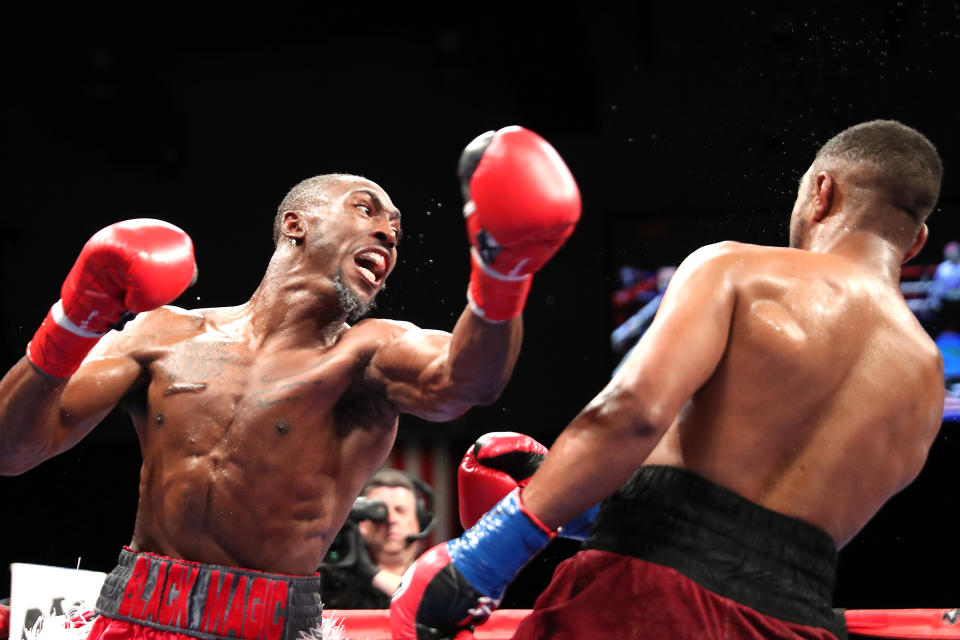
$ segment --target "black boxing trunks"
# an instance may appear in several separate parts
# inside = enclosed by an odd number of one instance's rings
[[[695,474],[676,467],[644,466],[615,494],[603,504],[592,534],[583,550],[559,566],[548,589],[538,599],[531,614],[519,626],[514,640],[538,638],[688,638],[833,640],[847,637],[842,616],[830,607],[838,552],[830,535],[808,523],[771,511]]]
[[[97,618],[91,628],[89,640],[108,640],[134,636],[148,640],[183,638],[255,640],[296,640],[301,632],[318,637],[322,618],[319,576],[287,576],[242,569],[202,564],[123,549],[117,566],[106,578],[96,605]]]

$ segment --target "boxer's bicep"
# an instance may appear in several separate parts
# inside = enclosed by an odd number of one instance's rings
[[[117,333],[111,333],[87,356],[78,370],[68,381],[60,400],[57,415],[50,418],[59,428],[57,435],[57,450],[53,453],[59,453],[71,447],[86,435],[109,414],[132,388],[145,379],[146,371],[140,362],[126,352],[125,345],[129,340],[121,340]]]
[[[132,358],[98,348],[99,357],[91,354],[80,368],[66,381],[50,377],[37,370],[25,357],[4,377],[0,390],[4,408],[0,420],[2,436],[0,440],[0,472],[10,474],[21,473],[72,447],[93,429],[119,401],[142,374],[142,367]]]
[[[404,332],[383,345],[374,356],[369,367],[369,374],[383,386],[388,400],[402,413],[410,413],[429,420],[440,420],[449,419],[463,412],[452,406],[447,397],[450,386],[449,363],[449,351],[452,335],[446,332],[414,328]]]
[[[129,357],[113,355],[95,359],[87,362],[71,379],[64,394],[61,404],[61,422],[70,429],[92,428],[114,408],[142,377],[143,371],[139,363]]]

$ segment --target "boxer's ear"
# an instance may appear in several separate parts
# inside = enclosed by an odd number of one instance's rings
[[[813,177],[814,187],[814,191],[812,203],[813,214],[812,219],[813,222],[819,222],[829,214],[833,204],[835,192],[835,184],[832,176],[827,171],[821,171]]]
[[[901,263],[905,263],[915,256],[924,246],[928,237],[929,230],[927,226],[924,222],[920,228],[915,239],[910,247],[907,251]]]
[[[306,224],[303,213],[295,210],[284,212],[281,224],[281,233],[287,240],[284,241],[294,240],[297,243],[301,242],[304,236]]]

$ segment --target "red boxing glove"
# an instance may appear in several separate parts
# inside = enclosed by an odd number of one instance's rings
[[[194,281],[196,272],[192,240],[180,228],[162,221],[151,219],[134,219],[113,224],[94,234],[85,245],[61,288],[61,299],[54,304],[27,347],[27,357],[37,368],[53,377],[69,377],[78,369],[84,357],[110,328],[120,329],[135,313],[151,310],[173,301]]]
[[[467,145],[460,158],[459,173],[465,200],[464,213],[471,245],[472,273],[467,297],[475,313],[488,320],[503,321],[520,315],[531,284],[531,277],[562,245],[572,232],[580,216],[581,202],[577,184],[563,160],[552,146],[537,134],[518,126],[513,126],[483,134]]]
[[[441,543],[424,553],[405,572],[400,586],[391,601],[389,624],[392,638],[396,640],[437,640],[450,637],[459,629],[481,623],[489,617],[496,606],[492,599],[484,596],[469,584],[456,569],[449,556],[446,543]],[[460,620],[450,620],[451,613]]]
[[[462,527],[466,530],[515,488],[524,487],[542,462],[548,449],[530,436],[513,432],[492,432],[483,435],[467,450],[458,469],[459,514]]]

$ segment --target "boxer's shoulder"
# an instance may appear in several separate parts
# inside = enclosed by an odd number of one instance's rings
[[[690,254],[681,264],[681,268],[688,270],[695,268],[700,269],[726,269],[735,264],[739,260],[749,257],[755,258],[763,247],[728,240],[702,246]]]
[[[187,310],[172,306],[164,306],[140,314],[125,324],[121,331],[111,331],[94,351],[103,354],[125,354],[134,356],[196,336],[203,332],[206,325],[206,320],[202,312]]]
[[[757,260],[757,250],[762,248],[757,246],[731,241],[723,241],[703,246],[689,254],[679,266],[674,279],[677,283],[692,279],[702,282],[701,286],[715,287],[719,281],[730,281],[734,284],[742,272],[745,262]]]
[[[386,345],[396,343],[400,341],[415,339],[421,339],[425,336],[436,334],[441,335],[450,335],[446,332],[431,330],[425,330],[410,322],[378,318],[361,320],[346,333],[349,340],[357,342],[368,348],[376,350]]]
[[[795,284],[808,279],[820,279],[827,274],[839,274],[850,265],[844,265],[844,259],[837,256],[788,247],[775,247],[730,241],[724,241],[702,247],[689,255],[680,268],[686,270],[709,270],[720,272],[735,285],[744,286],[766,282],[771,283],[784,282],[787,277]]]
[[[381,318],[368,318],[360,321],[351,328],[351,330],[365,332],[377,333],[387,335],[392,337],[413,330],[419,330],[418,326],[410,322]]]

